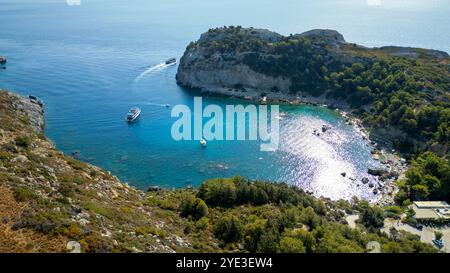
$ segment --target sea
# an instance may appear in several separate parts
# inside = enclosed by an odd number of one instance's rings
[[[197,186],[206,179],[239,175],[249,178],[288,183],[331,199],[358,197],[373,200],[377,198],[369,187],[360,182],[367,174],[368,167],[379,164],[372,160],[369,146],[353,126],[347,124],[337,112],[320,106],[280,106],[280,148],[270,152],[260,150],[260,141],[209,141],[206,148],[202,148],[197,140],[177,141],[172,138],[171,128],[176,119],[170,116],[172,108],[180,104],[192,107],[196,93],[178,86],[175,79],[178,64],[166,65],[163,61],[172,57],[180,58],[189,42],[197,40],[201,34],[211,28],[233,25],[268,29],[286,35],[298,33],[317,28],[334,29],[343,34],[346,40],[370,47],[393,45],[429,48],[450,52],[450,6],[447,0],[319,0],[311,1],[289,0],[79,0],[0,0],[0,54],[8,57],[6,69],[0,70],[0,87],[24,95],[34,95],[45,101],[46,134],[61,151],[111,172],[123,181],[143,190],[155,185],[167,188]],[[203,105],[215,104],[221,106],[241,104],[245,106],[249,102],[223,97],[203,96]],[[125,115],[132,106],[140,106],[142,113],[138,121],[132,124],[125,123]],[[331,129],[317,137],[312,132],[325,125]],[[375,184],[377,178],[369,177]]]

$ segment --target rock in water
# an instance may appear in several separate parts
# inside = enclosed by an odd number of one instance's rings
[[[161,189],[161,187],[157,186],[150,186],[147,190],[147,192],[153,192],[160,191]]]
[[[2,56],[0,56],[0,65],[2,65],[6,63],[7,61],[6,57]]]
[[[368,174],[370,174],[376,176],[380,176],[385,174],[388,172],[384,169],[378,168],[369,168],[368,170]]]

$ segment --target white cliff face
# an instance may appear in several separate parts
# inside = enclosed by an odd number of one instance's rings
[[[294,94],[304,96],[307,90],[291,90],[295,75],[289,74],[278,76],[267,75],[256,71],[246,64],[246,56],[250,54],[258,55],[262,59],[276,59],[282,56],[267,50],[273,43],[283,41],[288,38],[269,30],[249,28],[232,27],[212,30],[202,34],[198,41],[189,45],[180,61],[176,77],[177,83],[183,86],[198,89],[207,92],[236,96],[247,96],[251,93],[258,95],[262,93],[273,93],[268,96],[289,98]],[[349,53],[345,51],[350,48],[350,52],[355,49],[362,50],[381,51],[386,55],[418,57],[422,54],[426,54],[430,57],[438,59],[448,58],[448,54],[439,51],[411,48],[397,47],[367,48],[354,44],[347,43],[342,35],[335,30],[321,29],[317,29],[294,35],[291,37],[306,37],[314,44],[319,41],[314,48],[318,50],[326,48],[327,56],[340,66],[350,65],[356,62],[366,63],[370,62],[370,58],[363,55]],[[310,72],[310,68],[297,66],[298,71],[304,71],[307,76]],[[243,50],[235,49],[242,45],[254,45],[254,47],[247,47]],[[301,57],[308,59],[315,58],[314,53]],[[293,58],[299,56],[294,54]],[[232,48],[227,51],[227,47]]]
[[[276,78],[252,71],[247,65],[222,60],[220,56],[213,57],[213,60],[203,61],[199,59],[188,55],[188,64],[184,63],[182,68],[177,72],[177,82],[184,86],[201,89],[205,91],[213,91],[219,89],[246,90],[251,89],[268,92],[275,88],[283,92],[288,92],[289,88],[291,84],[289,79],[283,79],[281,76]]]
[[[183,86],[194,88],[209,92],[236,95],[236,92],[240,92],[251,91],[259,93],[269,93],[273,91],[283,94],[289,93],[292,83],[288,75],[285,77],[276,77],[263,74],[255,71],[245,64],[244,58],[248,54],[255,53],[251,51],[227,53],[223,53],[218,50],[212,52],[208,47],[221,44],[228,39],[230,35],[226,28],[221,31],[209,31],[201,35],[200,39],[195,43],[190,45],[181,59],[176,77],[177,83]],[[245,37],[244,43],[253,39],[268,44],[281,41],[285,37],[269,30],[248,28],[233,28],[233,35],[240,37]],[[319,36],[325,40],[329,46],[337,47],[346,43],[342,35],[333,30],[312,30],[296,36],[314,37]],[[278,55],[271,55],[258,52],[259,55],[264,58],[278,58]]]
[[[222,54],[217,52],[212,55],[202,46],[205,43],[210,42],[221,41],[226,34],[211,35],[205,32],[194,46],[188,48],[181,59],[176,77],[178,84],[188,87],[195,88],[211,92],[228,89],[233,91],[257,90],[260,92],[268,92],[275,89],[287,93],[291,85],[290,79],[279,77],[273,77],[256,72],[243,63],[244,56],[252,52],[248,52],[235,54]],[[252,37],[269,42],[275,42],[280,40],[283,36],[267,30],[253,29],[241,29],[242,34],[247,36]]]

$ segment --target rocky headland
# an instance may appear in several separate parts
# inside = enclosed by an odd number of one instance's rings
[[[369,48],[346,41],[340,33],[334,30],[313,30],[298,34],[286,36],[263,29],[235,27],[227,27],[212,29],[201,35],[199,40],[188,45],[179,65],[176,78],[178,84],[185,87],[197,89],[206,94],[233,96],[258,101],[263,97],[272,102],[293,104],[308,103],[327,106],[345,112],[347,117],[360,120],[359,124],[364,125],[369,136],[379,147],[390,151],[394,148],[406,154],[431,147],[438,153],[445,154],[448,149],[448,143],[429,142],[426,136],[421,137],[414,133],[417,121],[410,121],[410,117],[402,117],[407,109],[391,120],[394,105],[400,97],[412,96],[411,103],[405,100],[406,107],[417,110],[425,106],[448,106],[449,101],[448,90],[450,83],[448,72],[450,61],[449,54],[440,51],[407,47],[390,46],[377,48]],[[411,146],[409,150],[404,146]]]

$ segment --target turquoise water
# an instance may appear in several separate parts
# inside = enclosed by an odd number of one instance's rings
[[[197,141],[177,142],[171,139],[170,128],[175,119],[170,117],[170,108],[164,108],[163,104],[193,104],[193,95],[175,84],[176,65],[166,66],[160,63],[171,57],[181,57],[187,44],[209,28],[230,24],[267,28],[285,34],[302,32],[314,28],[331,28],[339,30],[347,40],[370,46],[397,45],[424,47],[450,51],[449,8],[446,1],[382,1],[380,6],[368,5],[366,1],[283,1],[251,0],[243,1],[175,0],[81,1],[81,6],[69,6],[63,1],[0,1],[0,55],[7,55],[9,62],[6,70],[0,70],[0,87],[10,89],[22,94],[35,94],[46,101],[47,134],[59,148],[68,154],[77,151],[80,159],[109,170],[123,180],[143,189],[151,185],[170,187],[197,185],[206,178],[230,176],[237,174],[249,177],[289,182],[330,198],[349,198],[354,195],[370,199],[374,197],[369,188],[359,187],[349,177],[359,179],[365,176],[367,168],[372,162],[369,148],[351,126],[346,125],[336,113],[325,108],[305,106],[281,108],[289,114],[281,121],[281,144],[278,152],[260,152],[258,141],[211,141],[206,149],[201,149]],[[140,120],[130,126],[124,122],[124,116],[130,107],[135,105],[140,106],[143,112]],[[221,105],[245,102],[221,98],[203,98],[204,105],[211,103]],[[319,138],[311,134],[314,128],[319,128],[325,123],[333,129]],[[345,170],[347,178],[339,176]]]

